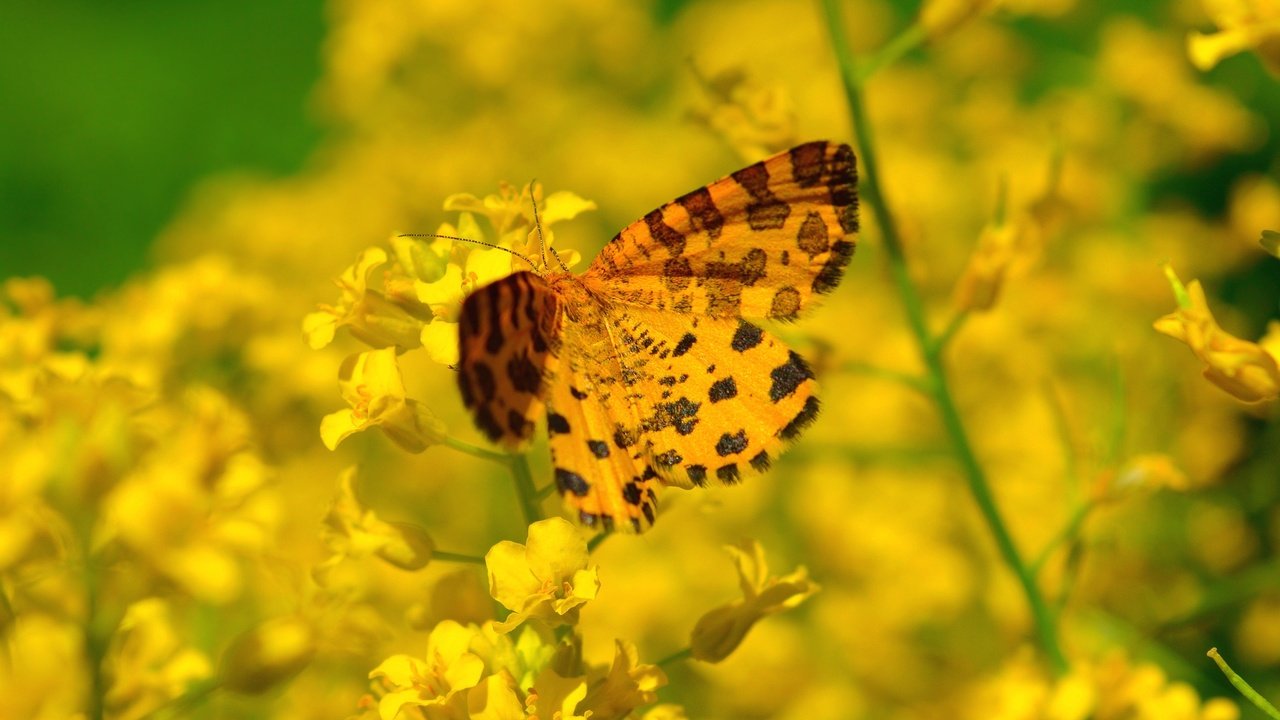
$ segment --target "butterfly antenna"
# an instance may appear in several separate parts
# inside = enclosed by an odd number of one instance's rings
[[[403,233],[396,236],[398,237],[413,238],[419,239],[432,238],[446,239],[479,245],[506,252],[530,264],[532,269],[538,270],[537,266],[527,257],[508,248],[484,241],[459,237],[455,236],[429,233]]]
[[[537,231],[540,243],[541,254],[544,267],[550,267],[547,258],[547,251],[550,250],[552,255],[556,259],[562,270],[569,272],[567,268],[554,248],[548,248],[541,225],[536,199],[534,195],[534,188],[537,183],[536,178],[530,182],[530,193],[536,231]]]

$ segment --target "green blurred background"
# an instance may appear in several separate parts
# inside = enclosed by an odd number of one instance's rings
[[[308,111],[308,94],[319,74],[325,9],[317,0],[186,0],[174,3],[151,0],[5,0],[0,3],[0,247],[0,276],[39,274],[52,279],[60,294],[89,296],[100,289],[117,285],[146,261],[149,246],[197,181],[214,173],[231,170],[280,176],[297,170],[322,134]]]

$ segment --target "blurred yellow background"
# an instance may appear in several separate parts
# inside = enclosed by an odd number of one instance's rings
[[[1120,719],[1261,717],[1204,654],[1214,646],[1266,697],[1280,698],[1280,420],[1280,262],[1259,239],[1280,227],[1280,5],[1271,0],[796,2],[334,0],[324,5],[10,4],[0,14],[0,91],[15,100],[1,115],[0,278],[0,718],[527,717],[563,717]],[[549,490],[545,440],[516,462],[491,457],[466,415],[437,344],[461,298],[428,303],[422,287],[488,262],[469,247],[392,237],[398,233],[462,232],[515,246],[530,230],[519,189],[533,178],[578,216],[549,224],[556,248],[590,259],[618,230],[660,204],[778,150],[819,137],[862,146],[873,134],[878,186],[906,258],[899,266],[865,193],[858,251],[839,289],[805,320],[772,328],[817,368],[825,412],[769,473],[736,486],[664,493],[654,529],[594,542],[521,510],[518,465]],[[699,619],[721,607],[742,624],[723,659],[700,651]],[[855,135],[840,60],[851,61],[869,114]],[[945,392],[910,320],[918,307],[946,370]],[[541,604],[506,635],[492,628],[525,595]],[[322,420],[342,414],[353,426],[384,429],[321,440]],[[994,493],[994,521],[974,499],[974,473]],[[492,215],[458,212],[464,194],[491,200]],[[995,525],[1009,530],[1018,562],[993,541]],[[490,587],[523,572],[524,595]],[[562,511],[552,492],[536,508],[547,519]],[[853,57],[838,57],[832,37],[848,37]],[[953,401],[965,441],[946,420]],[[511,210],[507,234],[489,220]]]

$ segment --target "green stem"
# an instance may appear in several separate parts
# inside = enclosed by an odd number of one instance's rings
[[[482,565],[485,565],[485,558],[466,554],[449,552],[445,551],[435,550],[432,553],[432,559],[453,562]]]
[[[539,494],[532,477],[527,455],[523,454],[506,456],[513,476],[518,497],[527,526],[543,519],[540,507]]]
[[[510,464],[511,460],[511,455],[504,453],[494,451],[459,440],[449,436],[445,436],[441,442],[443,445],[468,455],[482,459],[503,464]]]
[[[1068,666],[1058,642],[1054,619],[1027,565],[1023,560],[999,511],[986,476],[976,457],[955,404],[943,365],[942,349],[928,330],[922,299],[908,271],[902,242],[878,183],[881,176],[870,124],[863,101],[859,77],[853,65],[853,58],[844,29],[838,0],[822,0],[826,23],[839,67],[864,168],[860,189],[861,196],[872,210],[888,255],[892,274],[933,387],[933,396],[943,423],[972,494],[1005,562],[1014,573],[1029,604],[1039,641],[1053,670],[1062,675]]]
[[[106,679],[103,674],[103,665],[107,648],[107,641],[98,630],[100,619],[100,572],[96,560],[92,556],[87,533],[81,536],[85,539],[82,551],[84,553],[85,615],[83,633],[83,644],[90,677],[90,686],[86,716],[91,720],[102,720],[105,711],[104,701],[107,690]]]
[[[914,23],[901,33],[886,44],[880,51],[863,63],[857,75],[857,82],[862,85],[874,74],[881,69],[896,62],[912,50],[923,44],[927,39],[927,34],[922,26],[918,23]]]
[[[692,650],[689,646],[676,652],[657,662],[656,665],[660,667],[667,667],[674,663],[686,660],[692,657]]]
[[[944,351],[958,331],[962,328],[969,316],[968,311],[960,311],[953,316],[943,331],[932,342],[934,349],[938,352]]]
[[[1218,652],[1216,648],[1211,648],[1206,655],[1212,658],[1231,683],[1244,696],[1269,717],[1275,720],[1280,720],[1280,712],[1248,684],[1242,677],[1235,673]]]
[[[1093,509],[1093,505],[1086,503],[1082,503],[1074,511],[1067,524],[1043,549],[1040,554],[1030,565],[1029,569],[1033,575],[1038,575],[1055,550],[1064,544],[1071,542],[1076,538],[1084,521]]]

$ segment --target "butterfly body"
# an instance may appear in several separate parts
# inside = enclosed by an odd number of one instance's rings
[[[764,471],[778,452],[818,415],[814,375],[800,356],[747,318],[796,319],[819,295],[833,290],[855,247],[846,236],[857,229],[854,158],[849,146],[818,141],[794,148],[690,193],[650,213],[618,234],[583,274],[519,272],[477,290],[464,303],[460,325],[459,387],[481,430],[492,440],[515,448],[531,437],[536,420],[545,414],[557,487],[584,524],[640,529],[654,522],[657,484],[696,486],[713,480],[732,484],[745,474]]]

